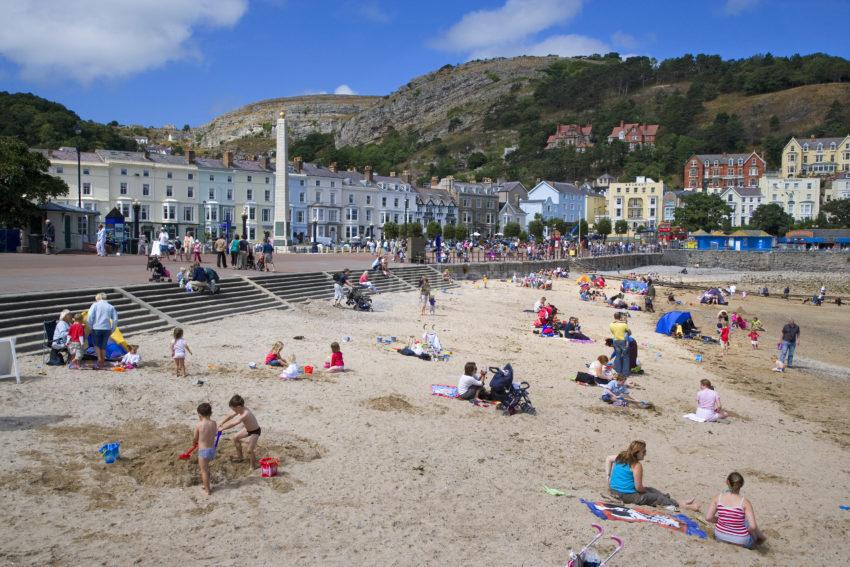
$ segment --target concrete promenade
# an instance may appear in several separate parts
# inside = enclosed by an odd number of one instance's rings
[[[148,283],[149,273],[146,269],[146,257],[128,255],[101,257],[90,255],[63,254],[50,256],[31,254],[0,254],[0,295],[34,292],[103,287],[117,287]],[[277,272],[287,273],[335,271],[348,267],[354,272],[368,268],[375,257],[367,253],[341,254],[275,254],[275,265]],[[237,275],[260,275],[258,271],[239,271],[228,269],[217,269],[222,279]],[[187,265],[191,262],[174,262],[166,260],[164,264],[175,275],[180,266]],[[204,265],[215,267],[215,254],[204,254]]]

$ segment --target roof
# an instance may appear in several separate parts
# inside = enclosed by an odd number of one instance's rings
[[[620,132],[628,133],[635,129],[642,136],[653,136],[657,135],[659,124],[627,123],[621,122],[621,124],[614,127],[608,137],[619,137]]]
[[[519,181],[508,181],[503,183],[499,186],[498,193],[513,191],[515,188],[519,188],[527,192],[527,190],[523,184]]]
[[[839,144],[845,140],[846,136],[844,137],[839,137],[817,138],[808,138],[796,139],[801,146],[807,143],[811,146],[812,144],[816,145],[819,143],[826,145],[833,143]]]
[[[265,173],[269,173],[271,170],[263,167],[259,161],[239,159],[234,159],[232,163],[232,168],[239,170],[249,171]]]
[[[151,161],[146,157],[144,152],[138,152],[115,150],[109,150],[99,149],[95,152],[103,161],[135,162],[148,163]]]
[[[190,164],[187,158],[183,156],[170,155],[157,153],[151,153],[147,156],[149,160],[156,163],[174,165],[189,166]]]
[[[709,233],[701,229],[698,230],[689,234],[692,236],[709,236]]]
[[[762,195],[761,189],[758,187],[729,187],[721,194],[725,194],[731,191],[736,192],[739,196],[744,197],[761,197]]]
[[[196,158],[195,163],[199,168],[212,169],[230,169],[225,167],[223,163],[220,159],[206,158]]]
[[[695,157],[703,161],[708,160],[712,161],[717,159],[718,161],[731,159],[741,159],[745,160],[754,154],[762,161],[765,161],[760,155],[754,152],[748,153],[732,153],[710,154],[695,154]]]
[[[730,236],[735,237],[771,237],[771,235],[766,232],[762,230],[738,230],[730,234]]]
[[[39,204],[38,208],[43,211],[82,214],[90,216],[99,216],[99,212],[77,207],[75,206],[67,205],[55,202],[46,202],[48,203]]]
[[[596,179],[599,180],[607,179],[616,181],[618,179],[617,177],[606,172],[601,175]]]
[[[76,148],[70,147],[61,147],[57,150],[35,150],[44,155],[49,159],[51,159],[76,162],[77,158],[76,152]],[[103,164],[103,160],[95,152],[81,152],[80,157],[81,163],[96,163]]]
[[[446,204],[450,205],[454,205],[454,198],[448,191],[441,189],[427,187],[421,188],[414,187],[414,189],[419,196],[422,202],[427,202],[428,200],[435,201],[442,201]]]
[[[521,209],[513,205],[509,202],[506,202],[503,206],[499,212],[500,215],[505,213],[515,215],[521,216],[522,215],[526,215],[527,213]]]
[[[845,238],[850,237],[850,229],[809,229],[807,230],[793,230],[786,233],[785,237],[806,237],[829,238]]]

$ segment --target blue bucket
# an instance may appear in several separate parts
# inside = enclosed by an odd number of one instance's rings
[[[99,449],[99,453],[103,454],[104,460],[106,464],[112,464],[119,458],[120,442],[115,443],[111,443],[105,444]]]

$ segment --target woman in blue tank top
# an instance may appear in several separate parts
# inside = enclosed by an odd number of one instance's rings
[[[626,450],[616,455],[609,456],[606,461],[606,475],[611,493],[622,502],[629,504],[645,505],[678,508],[680,504],[668,495],[653,488],[644,486],[642,480],[643,472],[642,461],[646,455],[646,446],[645,442],[637,440],[632,442]],[[691,499],[684,503],[684,507],[699,512],[700,504]]]

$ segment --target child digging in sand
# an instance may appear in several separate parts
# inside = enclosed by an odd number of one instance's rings
[[[224,420],[218,428],[219,433],[242,424],[244,429],[235,435],[233,439],[237,454],[236,461],[240,462],[244,460],[242,443],[244,442],[248,452],[248,455],[252,469],[257,469],[255,450],[261,431],[260,427],[255,416],[245,405],[244,399],[237,394],[233,396],[229,402],[229,406],[234,412]]]
[[[343,372],[345,369],[343,357],[338,342],[332,342],[330,346],[332,353],[327,363],[327,372]]]
[[[201,403],[197,408],[197,412],[199,416],[199,420],[194,432],[194,445],[198,447],[198,461],[202,485],[202,490],[205,494],[209,495],[211,491],[210,484],[210,463],[215,457],[216,450],[215,443],[217,428],[216,422],[211,419],[212,409],[210,403]]]

